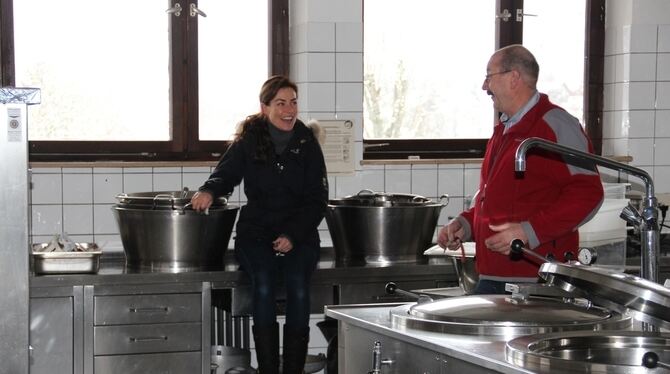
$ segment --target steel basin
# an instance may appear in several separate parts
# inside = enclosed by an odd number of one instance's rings
[[[229,205],[224,198],[218,199],[210,208],[208,214],[193,211],[190,207],[191,192],[155,192],[117,195],[119,202],[112,210],[118,225],[126,257],[126,266],[132,268],[146,268],[169,271],[183,271],[221,268],[228,245],[239,207],[234,205]]]
[[[437,203],[419,195],[380,193],[365,190],[356,195],[330,200],[326,212],[326,219],[333,243],[337,263],[343,265],[372,265],[381,266],[399,263],[414,263],[427,261],[423,253],[431,244],[441,209],[448,204],[448,197],[443,194],[444,203]]]

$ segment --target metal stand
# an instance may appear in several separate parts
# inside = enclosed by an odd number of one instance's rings
[[[250,316],[233,316],[231,312],[216,306],[212,306],[212,321],[211,340],[213,345],[231,346],[237,348],[246,349],[250,349]]]

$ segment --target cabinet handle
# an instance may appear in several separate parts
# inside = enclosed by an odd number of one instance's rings
[[[141,342],[160,341],[164,341],[168,339],[168,337],[166,336],[158,336],[154,337],[131,337],[128,339],[132,342]]]
[[[130,307],[129,310],[132,313],[161,313],[159,312],[167,313],[169,309],[168,307],[154,307],[140,308]]]

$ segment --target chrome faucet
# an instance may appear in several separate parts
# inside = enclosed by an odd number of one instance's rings
[[[641,179],[645,183],[646,194],[641,205],[639,213],[630,205],[624,209],[620,216],[624,220],[639,227],[641,238],[641,265],[640,274],[642,278],[658,283],[660,243],[660,231],[658,223],[658,203],[654,193],[653,181],[646,171],[599,156],[584,152],[539,138],[532,137],[522,141],[516,150],[515,159],[515,171],[523,173],[526,169],[526,155],[528,150],[533,147],[542,148],[563,155],[564,162],[575,165],[596,164],[613,170],[633,175]]]

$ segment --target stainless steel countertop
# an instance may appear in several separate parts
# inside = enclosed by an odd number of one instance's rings
[[[196,282],[212,282],[212,288],[232,288],[249,282],[245,274],[239,270],[233,251],[229,249],[225,256],[224,263],[219,269],[175,272],[160,270],[126,268],[123,254],[103,254],[98,272],[94,274],[57,274],[39,275],[31,274],[30,281],[30,287],[58,287],[80,285],[148,284],[155,283]],[[452,282],[456,283],[457,279],[451,261],[437,261],[433,259],[425,263],[396,264],[384,267],[374,266],[338,266],[335,262],[333,248],[323,248],[317,269],[312,278],[312,283],[329,284],[394,281],[402,288],[402,279],[433,279],[437,281]]]
[[[505,362],[505,343],[511,337],[499,336],[474,336],[439,333],[408,329],[401,330],[391,327],[390,310],[394,307],[403,304],[361,304],[357,305],[348,305],[326,306],[325,311],[326,316],[331,317],[343,322],[386,336],[415,345],[489,369],[505,373],[534,373]]]

